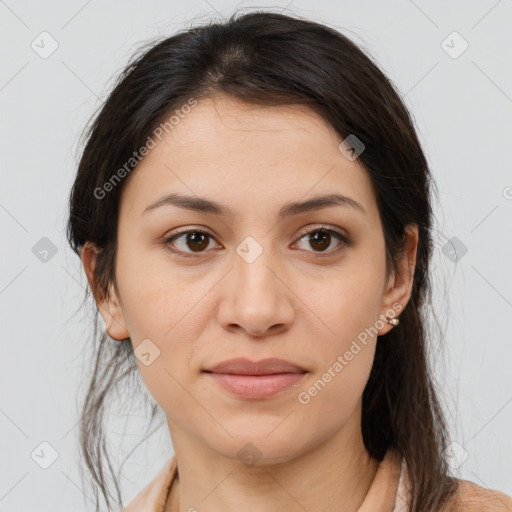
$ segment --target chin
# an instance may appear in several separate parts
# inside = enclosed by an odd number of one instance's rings
[[[239,424],[236,429],[226,427],[233,437],[223,436],[223,439],[213,445],[211,435],[208,442],[217,453],[229,459],[238,460],[248,467],[255,465],[273,465],[287,462],[306,450],[305,444],[301,445],[300,432],[280,427],[276,428],[276,423],[269,423],[267,428],[257,427],[249,424],[245,426]]]

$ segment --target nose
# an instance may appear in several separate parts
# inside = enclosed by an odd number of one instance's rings
[[[294,319],[293,299],[294,295],[287,280],[285,271],[278,265],[269,248],[263,251],[255,261],[248,262],[237,254],[234,255],[233,268],[224,279],[221,301],[218,310],[218,319],[220,323],[226,330],[233,331],[242,330],[254,337],[262,337],[283,332],[289,329]]]

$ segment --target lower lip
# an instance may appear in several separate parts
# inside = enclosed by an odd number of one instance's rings
[[[265,375],[256,376],[252,375],[226,374],[216,373],[208,373],[218,384],[228,391],[240,397],[257,400],[271,397],[295,385],[304,377],[305,373],[288,373]]]

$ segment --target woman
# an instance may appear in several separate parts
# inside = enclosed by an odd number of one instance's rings
[[[449,476],[447,430],[426,357],[425,309],[430,301],[429,263],[432,250],[431,175],[409,114],[389,80],[352,41],[324,25],[281,14],[256,12],[184,31],[149,48],[128,66],[91,126],[70,199],[68,239],[81,260],[106,328],[99,341],[94,371],[82,416],[82,448],[88,468],[112,510],[102,464],[104,448],[101,424],[105,397],[121,379],[138,371],[155,402],[153,412],[163,410],[176,453],[124,511],[355,511],[512,510],[512,500],[507,496]]]

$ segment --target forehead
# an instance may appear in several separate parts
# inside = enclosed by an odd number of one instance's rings
[[[312,110],[303,105],[264,106],[249,104],[232,97],[222,95],[202,100],[187,113],[173,118],[173,122],[159,139],[153,137],[155,144],[129,177],[122,194],[121,211],[130,215],[140,216],[145,208],[165,193],[177,192],[191,195],[213,197],[234,211],[242,211],[250,205],[253,211],[257,207],[268,213],[270,209],[278,210],[283,203],[330,193],[345,194],[363,204],[371,219],[377,214],[371,179],[359,160],[350,161],[338,148],[341,138],[329,124]]]

